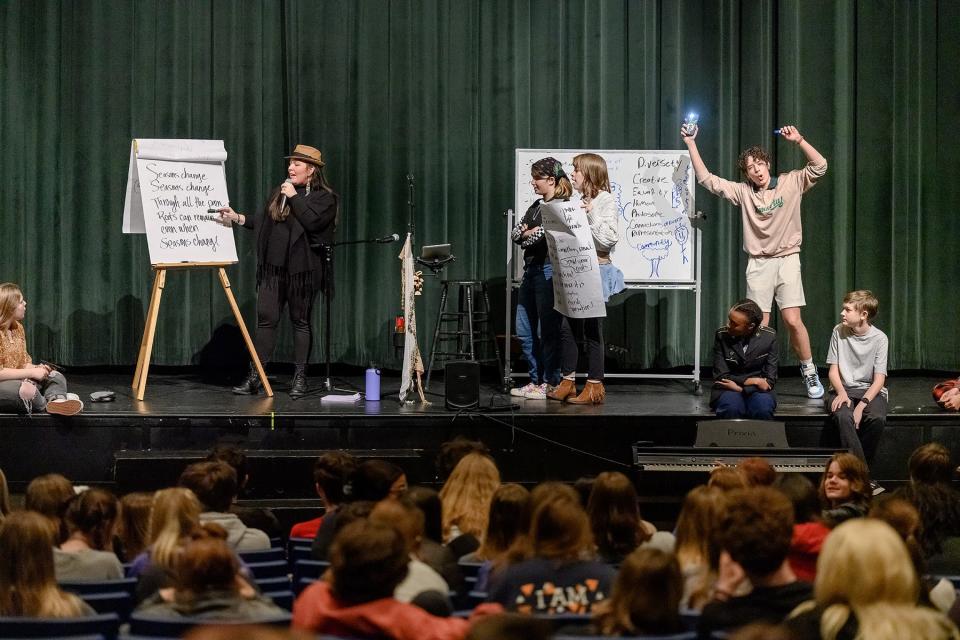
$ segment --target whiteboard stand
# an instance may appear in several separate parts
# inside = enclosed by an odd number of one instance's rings
[[[136,389],[136,399],[140,401],[144,399],[150,361],[154,340],[160,304],[168,270],[181,270],[193,268],[217,268],[220,282],[242,334],[252,361],[263,385],[267,397],[273,397],[273,392],[233,294],[225,268],[234,262],[211,262],[207,263],[166,264],[162,263],[152,265],[156,273],[154,281],[136,368],[131,388]]]

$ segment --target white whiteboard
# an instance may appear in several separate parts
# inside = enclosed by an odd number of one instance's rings
[[[611,260],[623,272],[626,283],[666,283],[695,284],[695,235],[690,216],[694,214],[694,177],[688,151],[684,150],[578,150],[516,149],[515,214],[518,222],[537,197],[531,186],[530,166],[539,159],[553,157],[560,161],[568,175],[573,172],[572,158],[580,153],[593,152],[604,158],[607,163],[612,193],[618,203],[620,240],[611,254]],[[522,260],[515,260],[514,278],[519,279],[522,274]],[[579,196],[575,191],[573,198],[578,200]]]
[[[221,140],[181,140],[136,139],[132,142],[122,229],[126,233],[147,233],[151,264],[192,263],[225,263],[238,262],[232,229],[219,224],[208,210],[226,206],[229,202],[224,171],[226,152]]]

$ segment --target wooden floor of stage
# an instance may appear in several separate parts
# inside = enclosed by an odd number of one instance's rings
[[[426,405],[418,402],[399,403],[400,377],[383,376],[381,401],[330,405],[323,403],[323,397],[363,391],[363,377],[347,376],[331,379],[334,386],[342,390],[328,393],[323,390],[323,377],[310,377],[311,392],[296,401],[289,397],[289,375],[270,375],[275,397],[235,395],[229,386],[205,382],[195,373],[185,372],[153,374],[149,379],[144,401],[136,400],[129,373],[68,373],[69,389],[78,394],[85,403],[84,413],[77,420],[146,417],[213,417],[236,418],[272,415],[277,418],[356,416],[378,417],[451,415],[444,402],[442,375],[433,377]],[[714,414],[709,408],[710,380],[703,380],[703,394],[695,394],[692,381],[651,379],[633,380],[616,379],[606,382],[606,403],[596,406],[579,406],[551,401],[516,398],[501,392],[490,380],[482,383],[479,413],[509,411],[526,416],[675,416],[708,418]],[[959,423],[957,414],[943,411],[933,401],[929,390],[947,374],[910,374],[892,375],[888,382],[890,397],[889,420],[924,418]],[[785,377],[777,385],[777,416],[786,418],[826,417],[822,400],[808,399],[800,377]],[[115,402],[90,403],[89,394],[99,390],[110,390],[116,394]],[[59,419],[37,414],[29,420]],[[0,414],[0,420],[15,418],[8,414]]]

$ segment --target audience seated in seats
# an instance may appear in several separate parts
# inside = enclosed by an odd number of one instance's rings
[[[626,557],[617,575],[609,598],[596,605],[593,620],[589,625],[578,630],[573,628],[560,628],[559,634],[579,634],[586,631],[605,636],[654,636],[675,634],[685,631],[679,614],[680,602],[683,590],[683,579],[678,562],[673,554],[654,548],[639,548]]]
[[[502,614],[490,615],[477,619],[466,636],[466,640],[550,640],[553,636],[553,625],[551,621],[526,615],[504,613]]]
[[[927,577],[926,565],[919,544],[918,537],[921,525],[919,514],[914,506],[904,499],[894,495],[875,499],[867,517],[878,519],[887,523],[894,529],[905,543],[920,581],[920,593],[919,602],[924,605],[933,607],[949,615],[951,609],[957,601],[957,593],[952,583],[943,577],[939,579]]]
[[[388,499],[376,504],[369,516],[371,521],[395,527],[402,534],[410,554],[407,575],[394,591],[393,597],[400,602],[415,602],[421,594],[432,592],[439,594],[443,597],[430,602],[438,601],[440,607],[426,609],[435,615],[448,615],[453,612],[449,597],[449,587],[440,574],[420,559],[418,555],[421,540],[423,536],[423,514],[406,496],[395,499]]]
[[[123,496],[120,501],[120,517],[116,533],[114,544],[118,557],[124,562],[131,562],[145,550],[149,534],[149,520],[150,512],[153,502],[154,494],[147,492],[135,492]]]
[[[856,518],[840,524],[828,536],[818,562],[813,599],[799,606],[786,622],[799,639],[850,640],[862,638],[872,640],[935,640],[960,638],[960,634],[952,622],[941,613],[917,604],[919,591],[918,579],[908,551],[900,536],[886,523],[872,518]]]
[[[799,580],[812,583],[816,574],[816,563],[824,541],[831,530],[821,519],[821,508],[817,489],[805,475],[788,473],[781,476],[775,486],[792,502],[794,513],[794,528],[788,558],[791,567]]]
[[[742,489],[747,486],[743,477],[737,469],[738,468],[725,465],[720,465],[711,470],[707,484],[708,487],[716,488],[726,492],[738,489]]]
[[[681,603],[683,609],[699,611],[710,596],[716,576],[716,570],[719,560],[719,552],[712,543],[720,517],[726,506],[726,494],[722,490],[705,486],[699,486],[688,492],[683,502],[675,529],[676,543],[676,553],[684,579],[684,593]]]
[[[476,552],[464,556],[460,561],[467,562],[482,562],[481,566],[477,573],[477,580],[474,586],[475,591],[485,592],[491,573],[496,566],[504,566],[507,562],[507,554],[518,539],[530,531],[531,501],[530,491],[518,484],[508,483],[500,486],[491,499],[486,531],[480,546]]]
[[[55,526],[49,519],[30,511],[11,512],[0,524],[0,616],[59,618],[93,615],[94,611],[77,596],[63,591],[56,584],[53,559],[53,548],[55,541]]]
[[[719,569],[712,600],[703,607],[697,629],[703,637],[715,632],[737,628],[753,622],[779,623],[797,606],[812,597],[811,584],[798,581],[787,559],[793,533],[793,509],[788,497],[771,487],[753,487],[731,492],[715,533],[717,546],[720,550]],[[746,580],[753,586],[746,595],[735,595]]]
[[[367,520],[357,520],[344,527],[337,535],[331,547],[329,581],[318,581],[307,587],[296,600],[293,609],[293,627],[299,629],[351,638],[391,638],[395,640],[457,640],[466,636],[471,622],[458,618],[445,618],[434,616],[416,606],[396,600],[392,594],[408,573],[409,551],[404,537],[393,527]],[[486,611],[494,612],[500,609],[480,606],[474,615],[479,615]]]
[[[3,472],[0,468],[0,524],[9,513],[11,512],[9,490],[5,474]]]
[[[342,451],[333,451],[322,454],[316,461],[313,468],[314,487],[317,494],[323,503],[325,515],[331,515],[345,501],[344,489],[350,475],[356,467],[357,461],[352,455]],[[315,538],[320,527],[322,516],[303,522],[294,524],[290,531],[289,538]]]
[[[262,619],[284,614],[283,610],[256,592],[251,585],[239,576],[239,567],[235,553],[225,541],[227,533],[222,527],[211,523],[193,532],[190,539],[176,555],[174,562],[173,588],[164,588],[137,608],[137,613],[152,617],[234,621]]]
[[[248,527],[262,531],[272,538],[280,538],[284,534],[279,521],[271,509],[260,507],[241,507],[235,503],[230,506],[229,512],[234,514]],[[242,449],[234,445],[218,445],[212,450],[207,459],[209,461],[222,461],[230,465],[236,473],[238,486],[237,493],[237,498],[243,498],[250,481],[248,458]]]
[[[827,526],[834,527],[847,520],[865,516],[869,508],[872,496],[869,473],[865,463],[858,457],[850,453],[835,453],[828,462],[820,483],[819,494],[823,511],[822,517]]]
[[[918,538],[923,553],[927,560],[928,569],[933,573],[947,575],[960,575],[960,494],[951,485],[955,472],[955,466],[952,462],[949,450],[939,443],[928,443],[915,450],[909,460],[909,482],[894,493],[910,501],[920,513],[921,527]]]
[[[68,532],[65,520],[66,510],[76,494],[70,480],[59,474],[46,474],[33,479],[26,488],[24,504],[25,509],[36,512],[47,518],[54,524],[56,542],[57,546],[66,539]]]
[[[532,492],[533,509],[529,534],[517,542],[516,552],[510,551],[520,561],[513,561],[492,577],[488,600],[520,613],[553,614],[591,614],[595,604],[608,597],[616,571],[595,558],[595,547],[587,515],[580,504],[576,491],[566,485],[551,482],[542,484]]]
[[[193,492],[188,489],[178,487],[160,490],[154,496],[148,523],[148,547],[132,561],[127,575],[139,578],[136,591],[137,600],[141,601],[152,595],[162,588],[171,586],[173,582],[174,564],[177,555],[193,531],[200,527],[201,504]]]
[[[428,487],[416,486],[409,489],[407,496],[424,516],[424,532],[419,551],[419,558],[439,573],[452,591],[462,593],[466,586],[463,574],[455,557],[450,549],[442,544],[442,504],[437,491]]]
[[[113,493],[95,488],[87,490],[75,497],[67,509],[66,518],[69,536],[54,552],[55,573],[58,581],[99,581],[124,578],[123,566],[112,550],[114,530],[118,519],[119,503]]]
[[[960,378],[957,378],[944,381],[936,385],[932,390],[933,398],[941,408],[956,411],[960,410]]]
[[[777,473],[773,467],[763,458],[755,457],[743,458],[738,463],[736,469],[743,479],[745,487],[766,486],[772,486],[777,479]]]
[[[500,474],[492,458],[487,455],[474,452],[464,456],[456,466],[440,491],[442,505],[443,531],[444,541],[458,559],[477,550],[486,528],[491,498],[500,484]]]
[[[405,494],[407,489],[407,480],[404,471],[396,465],[383,460],[365,460],[357,465],[348,479],[349,492],[345,492],[345,499],[349,502],[359,501],[376,503],[383,499]],[[311,547],[311,555],[314,560],[326,561],[334,534],[338,529],[336,522],[340,512],[336,511],[324,517]]]
[[[442,485],[449,477],[462,458],[470,453],[478,453],[482,455],[491,456],[489,448],[481,441],[469,439],[459,434],[451,440],[441,444],[435,459],[436,477],[437,483]]]
[[[200,522],[213,522],[223,527],[228,533],[227,544],[238,553],[270,549],[270,537],[261,530],[247,527],[235,514],[229,512],[238,492],[237,475],[233,467],[222,461],[208,461],[193,464],[186,468],[179,478],[179,486],[190,489],[200,501],[203,511],[200,515]]]
[[[619,472],[604,472],[599,475],[594,483],[587,509],[593,534],[601,559],[610,564],[619,565],[625,557],[641,546],[658,548],[669,553],[674,551],[674,535],[668,532],[658,532],[653,524],[642,519],[639,508],[639,499],[635,488],[627,476]]]

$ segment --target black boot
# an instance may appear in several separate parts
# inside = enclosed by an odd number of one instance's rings
[[[296,399],[306,395],[308,388],[306,373],[306,364],[297,364],[295,367],[295,371],[291,383],[291,389],[289,393],[290,397]]]
[[[261,385],[261,382],[257,371],[254,365],[251,362],[247,378],[240,384],[232,389],[233,393],[240,395],[254,395],[258,393]]]

